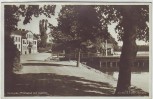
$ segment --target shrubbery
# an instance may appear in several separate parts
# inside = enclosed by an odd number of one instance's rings
[[[4,51],[5,56],[4,54],[5,58],[4,67],[5,83],[5,92],[7,92],[7,90],[11,89],[12,85],[15,80],[15,76],[14,71],[18,71],[21,70],[22,66],[20,63],[20,53],[14,44],[13,40],[9,37],[11,36],[5,36],[5,51],[4,49],[5,53]]]
[[[42,48],[38,48],[38,52],[40,53],[44,52],[48,52],[51,48],[52,47],[47,47],[43,48],[42,46]]]
[[[21,69],[20,58],[20,50],[19,52],[16,46],[15,47],[13,40],[8,36],[6,36],[5,39],[5,71],[8,72],[13,72],[13,70],[20,70]]]

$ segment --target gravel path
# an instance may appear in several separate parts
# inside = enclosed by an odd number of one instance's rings
[[[47,58],[50,57],[50,53],[36,53],[38,54],[25,55],[21,56],[21,60],[23,67],[22,71],[16,73],[16,77],[14,80],[14,87],[13,92],[17,92],[20,94],[9,94],[11,93],[7,94],[13,96],[11,95],[18,96],[18,95],[25,96],[41,96],[39,95],[46,96],[109,96],[114,94],[115,89],[117,82],[117,80],[111,76],[106,74],[87,66],[80,64],[80,66],[76,68],[76,62],[74,61],[46,61]],[[29,92],[31,93],[25,94],[25,93]]]

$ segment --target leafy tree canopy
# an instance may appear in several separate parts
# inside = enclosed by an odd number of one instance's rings
[[[77,45],[74,47],[79,47],[81,43],[82,42],[86,42],[87,40],[91,40],[93,43],[96,37],[107,38],[108,38],[108,33],[107,26],[102,24],[101,22],[101,18],[98,15],[97,11],[96,10],[96,6],[92,5],[67,5],[63,6],[59,15],[58,22],[59,22],[58,25],[59,31],[60,29],[62,34],[67,36],[67,41],[72,42]]]
[[[20,16],[26,17],[25,18],[23,24],[31,23],[29,22],[32,20],[32,16],[38,17],[38,16],[43,14],[47,17],[51,18],[51,15],[54,15],[55,11],[55,7],[57,6],[53,5],[46,5],[42,6],[36,5],[18,5],[20,6],[14,5],[5,5],[4,9],[5,11],[4,10],[5,14],[4,12],[5,20],[4,19],[5,23],[4,21],[5,25],[5,29],[6,33],[5,34],[11,35],[9,34],[10,32],[11,31],[17,28],[17,24],[20,19],[19,20]]]
[[[149,41],[149,28],[147,24],[149,23],[149,5],[100,5],[97,7],[97,11],[102,18],[103,16],[102,21],[107,24],[111,24],[111,22],[116,22],[119,24],[116,27],[116,32],[119,34],[118,37],[119,40],[123,40],[125,34],[124,33],[129,31],[129,28],[134,27],[136,31],[135,32],[137,33],[137,37],[136,38],[140,40]],[[127,24],[130,24],[128,27]]]

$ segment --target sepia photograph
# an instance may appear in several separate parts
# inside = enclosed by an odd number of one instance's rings
[[[151,79],[152,75],[151,64],[151,40],[150,42],[151,34],[151,7],[152,3],[148,2],[138,3],[134,2],[126,3],[118,2],[120,3],[86,2],[12,2],[1,2],[2,15],[1,20],[2,21],[1,28],[3,30],[4,46],[4,63],[1,71],[4,76],[2,92],[3,97],[23,97],[27,96],[32,97],[36,96],[40,97],[64,97],[70,96],[75,97],[79,96],[110,97],[142,97],[146,97],[145,99],[151,99]]]

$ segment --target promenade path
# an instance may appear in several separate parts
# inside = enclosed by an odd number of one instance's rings
[[[15,86],[16,86],[15,90],[19,92],[19,94],[23,95],[40,96],[38,95],[47,96],[101,96],[110,95],[114,94],[115,88],[117,82],[113,77],[98,71],[89,67],[84,66],[80,63],[80,67],[76,67],[76,62],[74,61],[45,61],[49,56],[50,58],[50,53],[38,53],[36,54],[26,55],[22,55],[21,58],[21,62],[23,66],[23,67],[22,71],[18,72],[17,75]]]
[[[50,61],[46,60],[47,58],[51,56],[51,54],[49,53],[36,53],[38,54],[22,55],[21,58],[21,62],[23,66],[23,68],[20,72],[16,72],[16,75],[13,82],[13,88],[10,93],[8,91],[8,96],[110,96],[114,94],[116,85],[117,85],[117,80],[111,76],[106,74],[87,66],[80,64],[80,66],[76,68],[76,62],[74,61]]]

